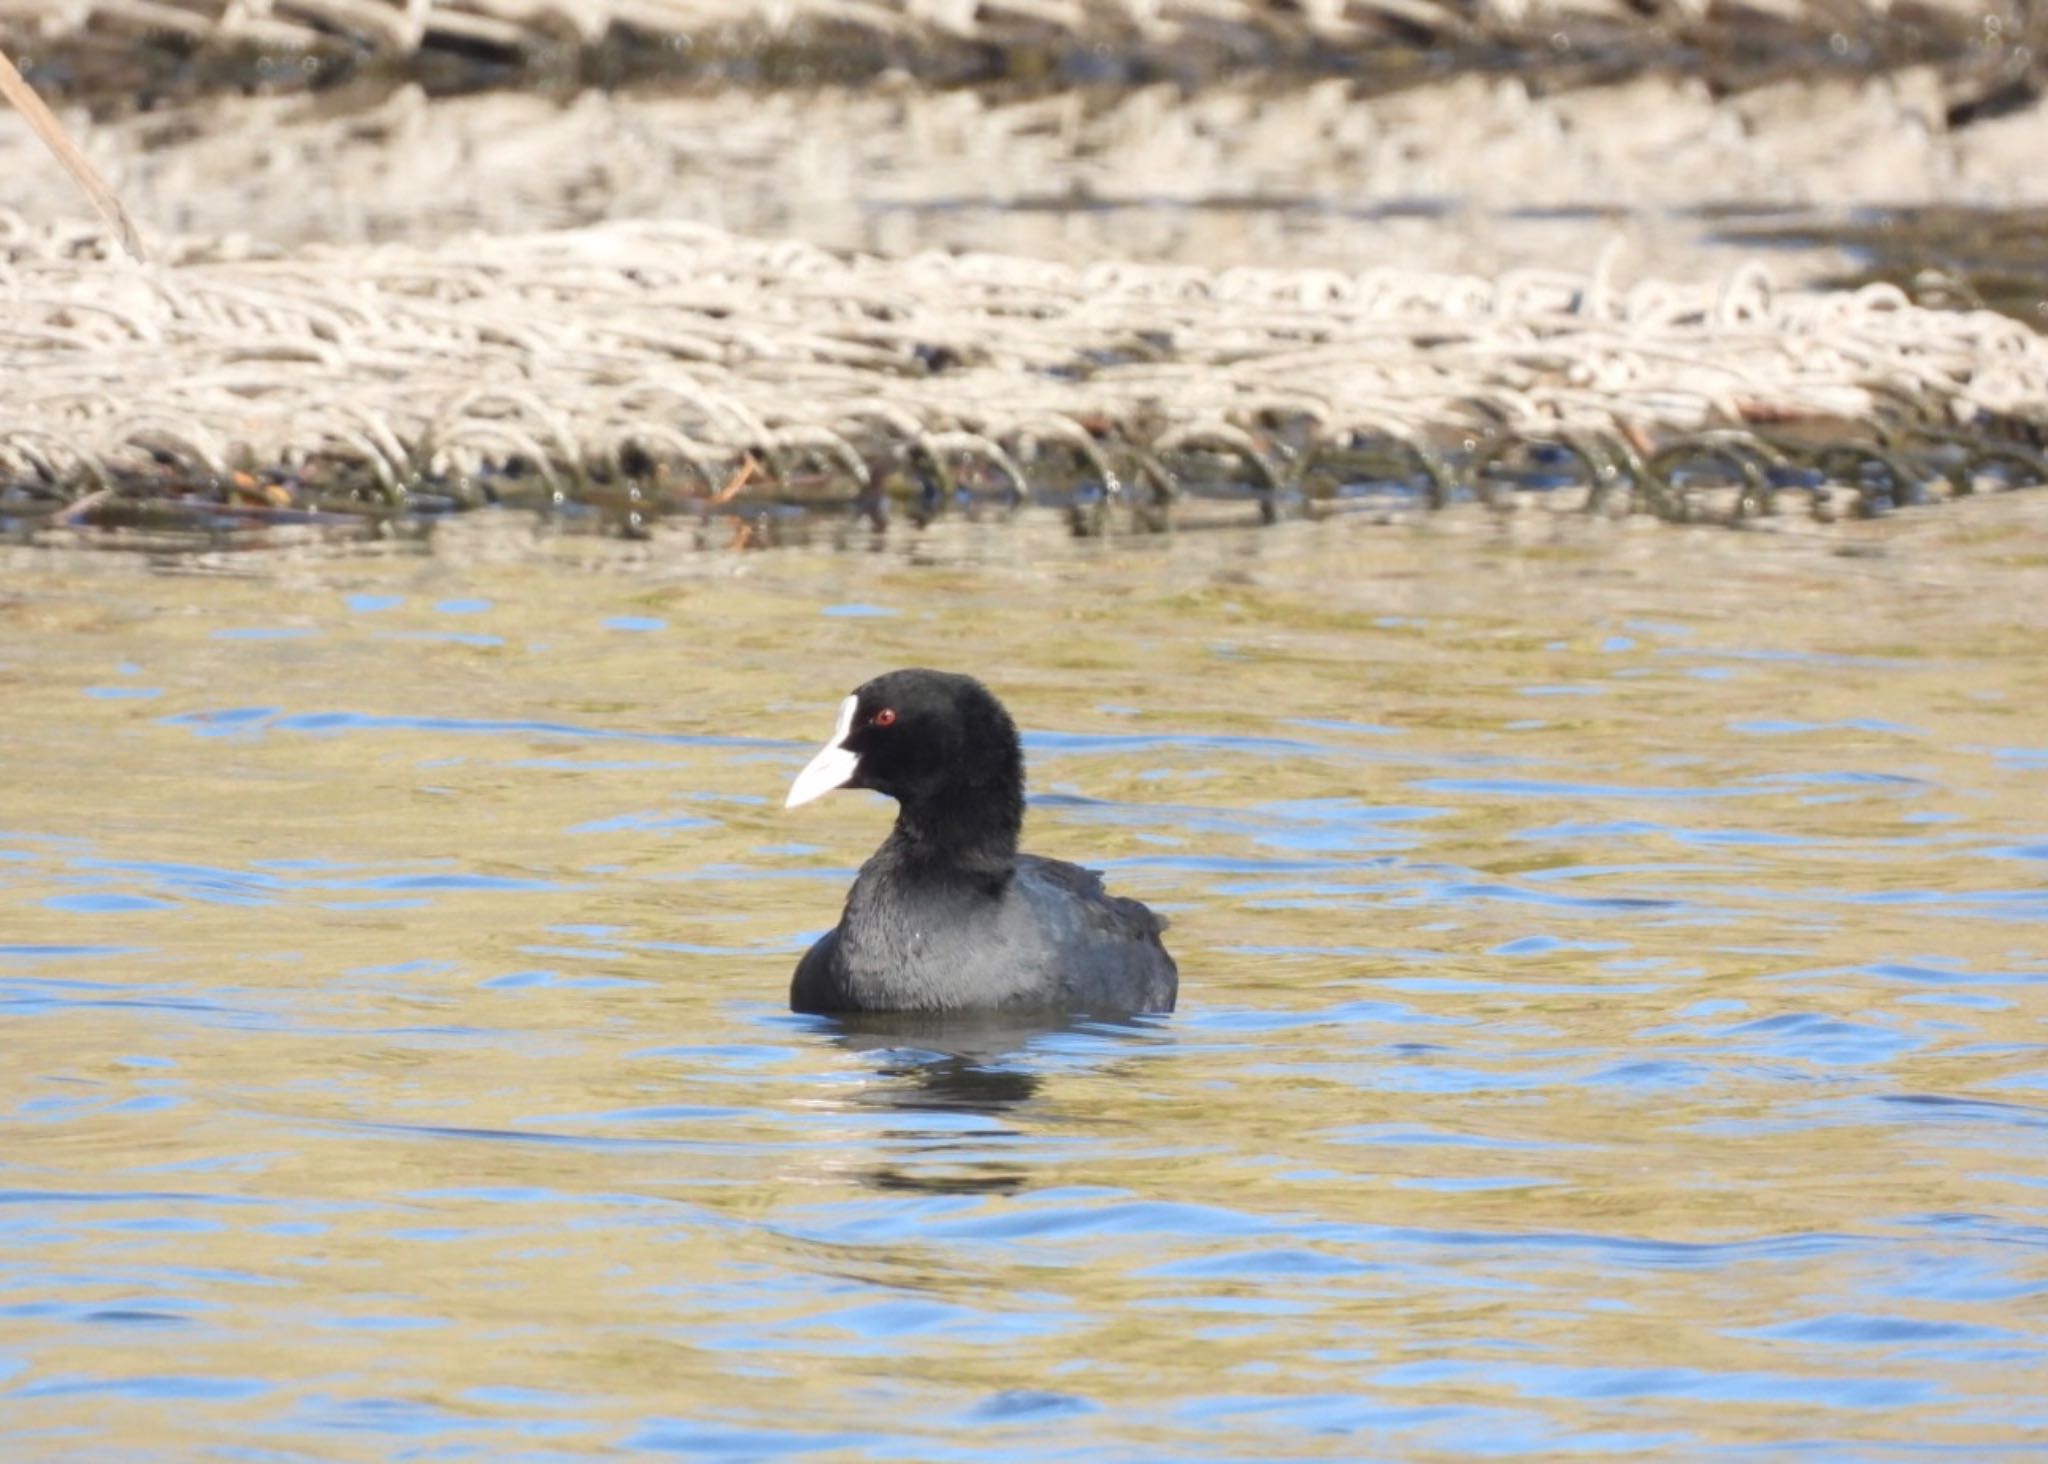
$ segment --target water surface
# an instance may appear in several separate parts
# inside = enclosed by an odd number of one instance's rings
[[[2048,1423],[2048,674],[2041,656],[2048,511],[2021,496],[1810,537],[1447,519],[1416,529],[1337,524],[1080,546],[995,528],[850,554],[679,555],[470,523],[419,550],[165,560],[16,553],[0,598],[0,1401],[11,1458],[64,1459],[1304,1460],[1525,1458],[2025,1458]],[[980,671],[1029,729],[1034,847],[1088,860],[1173,917],[1184,1004],[1172,1019],[1050,1032],[855,1030],[785,1011],[786,977],[889,817],[864,794],[785,813],[779,796],[855,680],[904,662]]]

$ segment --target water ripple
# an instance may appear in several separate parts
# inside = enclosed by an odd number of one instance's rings
[[[9,622],[9,830],[0,833],[0,1409],[21,1458],[691,1458],[1218,1464],[1423,1459],[2028,1457],[2048,1363],[2048,892],[2030,875],[2048,855],[2018,596],[1891,573],[1891,559],[1798,561],[1799,616],[1751,576],[1794,573],[1760,535],[1735,575],[1552,544],[1526,556],[1508,532],[1351,549],[1308,595],[1269,576],[1264,538],[1164,589],[1133,567],[1188,548],[1097,543],[1055,577],[992,581],[887,556],[761,555],[704,578],[651,554],[644,576],[379,553],[299,566],[290,587],[244,574],[33,580]],[[1033,726],[1030,837],[1171,914],[1182,1008],[1141,1022],[830,1020],[786,1011],[790,967],[837,909],[890,812],[865,796],[785,814],[780,792],[861,668],[944,658],[984,666]]]

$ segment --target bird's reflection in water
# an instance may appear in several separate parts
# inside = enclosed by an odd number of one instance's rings
[[[1153,1018],[1106,1020],[1060,1014],[1000,1014],[860,1013],[827,1019],[822,1030],[846,1050],[870,1055],[877,1082],[863,1093],[861,1102],[913,1115],[978,1115],[998,1122],[964,1127],[953,1124],[912,1124],[888,1131],[891,1159],[861,1169],[860,1180],[878,1189],[943,1194],[1013,1193],[1029,1187],[1035,1177],[1028,1168],[988,1156],[990,1148],[1018,1135],[1004,1122],[1041,1096],[1046,1077],[1045,1048],[1068,1036],[1085,1039],[1081,1063],[1096,1070],[1123,1065],[1128,1044],[1159,1039],[1161,1028]],[[1073,1044],[1062,1043],[1061,1067],[1073,1066],[1077,1054]]]

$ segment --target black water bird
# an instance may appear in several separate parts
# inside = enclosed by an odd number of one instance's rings
[[[1140,902],[1107,894],[1097,873],[1069,863],[1018,852],[1026,780],[1016,725],[994,695],[972,676],[908,668],[871,679],[843,701],[832,737],[795,778],[785,804],[793,808],[840,786],[875,790],[899,802],[896,825],[855,879],[839,924],[819,938],[796,967],[790,1005],[799,1012],[1058,1012],[1108,1016],[1171,1011],[1177,994],[1177,967],[1159,938],[1166,922]]]

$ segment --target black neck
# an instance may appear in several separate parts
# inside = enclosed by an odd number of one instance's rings
[[[1005,882],[1015,867],[1023,814],[1023,781],[1020,767],[986,783],[934,790],[925,796],[902,800],[896,825],[884,847],[903,863],[938,872],[956,872],[983,881]]]

